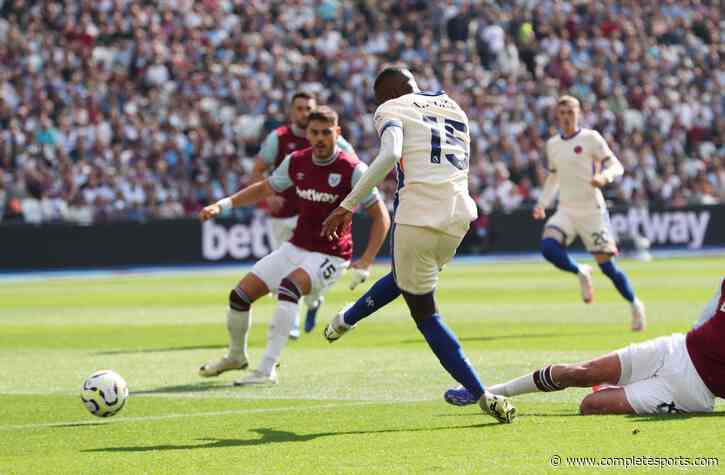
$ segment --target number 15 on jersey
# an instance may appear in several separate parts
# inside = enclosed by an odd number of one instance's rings
[[[469,148],[465,141],[456,134],[468,134],[466,124],[449,118],[438,117],[429,115],[422,118],[431,125],[431,163],[440,164],[443,151],[450,152],[444,154],[445,159],[459,170],[466,170],[469,166]]]

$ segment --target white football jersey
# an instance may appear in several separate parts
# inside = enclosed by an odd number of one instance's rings
[[[592,209],[601,209],[606,206],[601,190],[591,185],[591,179],[595,174],[600,172],[603,165],[609,158],[614,156],[603,137],[597,131],[583,128],[572,137],[564,138],[560,135],[553,136],[546,142],[546,151],[549,171],[557,174],[559,183],[559,208],[581,210]]]
[[[468,191],[468,175],[470,146],[469,123],[467,116],[455,101],[442,92],[434,93],[410,93],[388,101],[377,108],[374,119],[375,126],[380,136],[387,127],[401,127],[403,132],[403,143],[402,158],[397,166],[398,186],[396,201],[395,223],[429,227],[456,236],[465,236],[471,221],[477,218],[477,208]]]

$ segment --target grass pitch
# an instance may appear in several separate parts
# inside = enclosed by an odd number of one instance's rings
[[[567,457],[720,457],[725,465],[723,404],[714,415],[663,417],[578,417],[578,404],[586,389],[516,397],[519,416],[513,425],[500,425],[475,407],[455,408],[442,402],[442,392],[452,384],[408,316],[402,299],[392,303],[332,346],[321,337],[322,327],[339,307],[362,293],[348,291],[346,278],[330,292],[317,329],[284,349],[279,385],[265,388],[232,388],[229,383],[243,374],[237,371],[205,381],[195,374],[200,364],[223,353],[227,342],[224,319],[228,290],[244,272],[226,271],[0,282],[0,473],[426,473],[533,473],[584,470],[568,466]],[[438,296],[442,314],[458,336],[485,383],[501,382],[552,362],[583,360],[644,339],[688,330],[725,270],[725,258],[659,260],[651,263],[622,262],[649,314],[650,327],[642,335],[629,332],[629,308],[602,274],[595,274],[595,304],[587,307],[579,301],[577,280],[542,263],[496,263],[452,265],[442,275]],[[77,396],[84,377],[98,369],[114,369],[128,381],[132,393],[125,409],[112,419],[97,419],[86,412]],[[274,301],[267,297],[254,305],[250,343],[253,367],[263,351]],[[388,269],[376,267],[376,279]]]

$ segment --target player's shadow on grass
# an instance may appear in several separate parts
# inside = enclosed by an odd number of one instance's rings
[[[572,337],[598,335],[602,335],[602,330],[592,331],[570,333],[554,332],[548,333],[530,334],[532,333],[522,334],[511,334],[471,337],[460,337],[458,341],[465,342],[479,342],[503,340],[516,339],[553,338]],[[408,344],[425,343],[425,339],[421,337],[421,338],[410,339],[400,341],[401,344]]]
[[[216,382],[205,382],[190,384],[167,386],[144,390],[132,391],[130,395],[166,394],[183,393],[202,392],[218,390],[229,390],[233,388],[228,381],[227,383],[215,381]]]
[[[171,450],[209,449],[216,448],[242,447],[291,442],[306,442],[323,437],[347,435],[360,435],[394,433],[423,432],[446,430],[477,428],[488,426],[504,426],[494,421],[487,423],[459,426],[407,429],[395,429],[330,432],[323,432],[303,435],[288,431],[284,431],[267,428],[252,429],[252,431],[262,436],[254,439],[220,439],[208,438],[196,439],[202,441],[208,441],[207,443],[199,444],[161,445],[145,446],[111,447],[81,450],[84,452],[143,452]]]
[[[146,353],[166,352],[185,351],[197,350],[220,349],[227,349],[227,344],[206,344],[208,345],[186,346],[178,347],[156,348],[129,349],[121,350],[115,350],[96,352],[95,355],[119,355],[123,354]]]

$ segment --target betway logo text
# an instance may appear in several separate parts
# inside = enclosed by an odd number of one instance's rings
[[[612,214],[611,219],[613,231],[619,236],[624,237],[634,231],[650,240],[654,244],[687,244],[688,248],[693,249],[701,248],[705,238],[711,216],[709,211],[674,211],[650,212],[645,209],[630,209],[627,214]]]
[[[202,226],[202,254],[204,258],[212,261],[223,259],[228,255],[235,259],[253,258],[258,259],[268,254],[269,250],[264,241],[266,229],[263,223],[255,219],[250,225],[242,224],[237,224],[227,227],[216,224],[212,221],[206,221]]]
[[[296,192],[299,197],[308,201],[328,203],[333,203],[337,200],[339,195],[335,194],[320,192],[316,190],[312,189],[308,189],[302,190],[298,187],[296,187]]]

